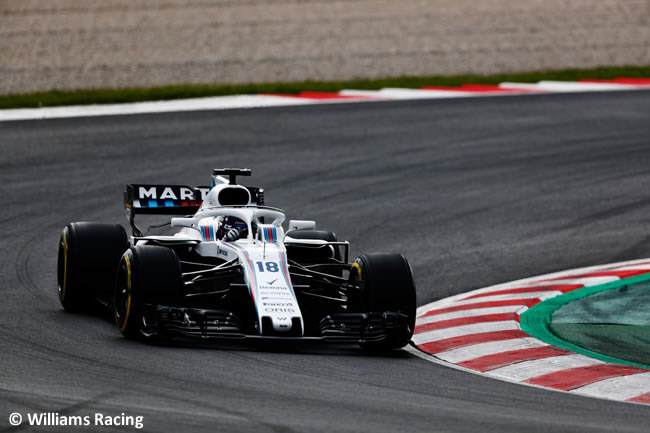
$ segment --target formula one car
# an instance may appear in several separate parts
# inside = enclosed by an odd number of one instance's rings
[[[358,344],[370,350],[391,350],[406,345],[412,337],[415,322],[416,292],[411,269],[404,255],[391,253],[362,254],[352,263],[348,263],[349,242],[338,242],[335,233],[316,229],[315,221],[291,220],[284,231],[285,214],[280,209],[264,206],[264,189],[237,184],[237,176],[250,176],[250,169],[214,169],[211,187],[130,184],[126,186],[124,206],[132,233],[130,238],[121,225],[77,222],[68,224],[61,234],[58,256],[58,290],[60,302],[66,310],[90,312],[98,304],[111,309],[120,332],[127,337],[155,340],[182,337],[237,339],[305,339]],[[138,214],[161,215],[187,215],[173,218],[167,225],[177,231],[173,234],[145,236],[134,220]]]

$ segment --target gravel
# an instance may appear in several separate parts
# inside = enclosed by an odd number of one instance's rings
[[[1,0],[0,5],[0,94],[58,89],[108,88],[173,84],[279,82],[306,80],[337,80],[393,76],[480,73],[484,74],[581,67],[650,64],[650,0],[418,0],[137,0]]]

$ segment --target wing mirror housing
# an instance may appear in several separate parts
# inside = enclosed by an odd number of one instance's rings
[[[305,220],[290,220],[288,226],[288,230],[286,231],[299,230],[315,230],[316,228],[316,223],[315,221]]]

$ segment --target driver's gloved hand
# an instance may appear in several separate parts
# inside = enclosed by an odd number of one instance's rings
[[[240,233],[239,229],[235,228],[231,228],[226,234],[223,238],[222,240],[227,242],[231,242],[235,241],[239,239]]]

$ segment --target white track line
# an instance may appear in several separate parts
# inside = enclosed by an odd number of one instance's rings
[[[512,89],[533,90],[540,90],[550,92],[582,92],[605,91],[636,90],[647,87],[641,86],[624,84],[608,83],[574,82],[548,81],[541,81],[537,83],[522,83],[506,82],[499,84],[500,87]]]
[[[211,97],[176,100],[117,104],[53,107],[29,109],[14,109],[0,110],[0,121],[66,118],[90,116],[101,116],[156,113],[269,107],[311,105],[319,104],[372,102],[390,100],[443,99],[453,98],[509,96],[542,94],[551,92],[574,92],[648,89],[650,86],[623,84],[542,81],[538,83],[503,83],[499,86],[505,90],[510,89],[532,90],[537,92],[476,92],[459,88],[447,90],[398,88],[385,88],[378,90],[360,90],[348,89],[337,92],[342,96],[370,97],[373,99],[328,99],[293,96],[271,95],[242,95]]]
[[[434,356],[425,353],[415,347],[409,345],[402,349],[421,359],[437,365],[475,375],[485,377],[485,373],[459,366],[455,364],[444,361]],[[523,385],[530,387],[555,392],[565,392],[554,388],[549,388],[534,384],[524,383]],[[499,377],[498,380],[514,384],[521,385],[523,384],[518,380],[510,379],[506,377]]]
[[[450,98],[455,98],[484,96],[478,93],[458,91],[443,91],[400,88],[384,88],[377,91],[351,90],[344,90],[340,92],[341,95],[352,96],[361,96],[390,99],[404,99],[408,100],[413,99],[427,99]]]
[[[645,264],[643,265],[631,265],[618,268],[616,269],[621,271],[634,270],[650,270],[650,264]]]
[[[237,95],[229,96],[213,97],[132,103],[55,107],[27,109],[0,110],[0,121],[36,119],[65,118],[85,116],[102,116],[174,112],[246,108],[300,105],[314,104],[314,100],[265,95]]]

